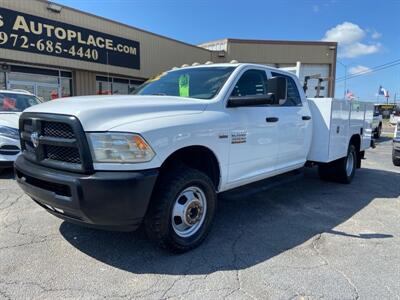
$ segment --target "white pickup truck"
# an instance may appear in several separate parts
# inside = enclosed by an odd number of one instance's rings
[[[282,70],[254,64],[215,64],[182,68],[166,72],[144,83],[133,96],[92,96],[61,99],[30,108],[20,116],[20,132],[23,151],[15,163],[16,179],[23,190],[36,202],[52,214],[71,222],[110,230],[134,230],[143,222],[150,238],[160,245],[176,252],[186,251],[200,244],[208,233],[214,216],[218,193],[309,165],[318,165],[321,178],[350,183],[371,141],[372,105],[326,98],[306,99],[297,76]]]

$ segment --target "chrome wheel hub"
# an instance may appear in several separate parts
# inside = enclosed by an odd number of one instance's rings
[[[197,232],[200,228],[204,222],[207,207],[206,198],[204,192],[200,188],[192,186],[187,188],[179,194],[175,202],[172,210],[171,221],[172,227],[177,235],[181,237],[189,237]]]
[[[346,172],[347,176],[350,176],[353,171],[354,166],[354,162],[355,158],[354,157],[354,153],[352,152],[350,152],[347,158],[346,167]]]

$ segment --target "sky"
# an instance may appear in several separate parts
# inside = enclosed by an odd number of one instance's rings
[[[192,44],[199,44],[203,42],[224,38],[261,39],[274,40],[304,40],[311,41],[326,40],[339,42],[337,71],[336,78],[343,78],[347,71],[347,76],[361,75],[347,80],[347,87],[359,100],[386,102],[385,97],[376,95],[381,84],[390,93],[389,101],[393,102],[395,93],[398,103],[400,99],[400,0],[327,0],[323,1],[289,0],[248,0],[244,1],[228,0],[55,0],[55,2],[152,32]],[[345,92],[344,79],[336,81],[335,97],[343,97]],[[399,64],[379,71],[373,71],[372,68],[397,60]]]

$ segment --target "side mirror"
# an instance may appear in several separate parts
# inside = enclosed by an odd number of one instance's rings
[[[279,77],[278,76],[270,78],[267,82],[267,92],[269,95],[273,95],[273,99],[277,102],[273,104],[279,104],[280,99],[281,100],[286,100],[287,94],[287,78],[283,77]]]

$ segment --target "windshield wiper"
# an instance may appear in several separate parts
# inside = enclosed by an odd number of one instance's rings
[[[164,93],[153,93],[155,94],[150,94],[153,95],[162,96],[166,96],[166,94]]]

